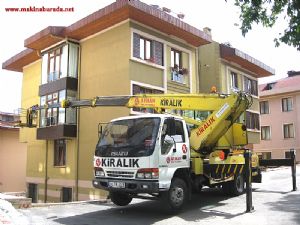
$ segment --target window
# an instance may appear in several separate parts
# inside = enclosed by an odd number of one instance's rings
[[[2,119],[0,119],[4,122],[9,122],[14,121],[14,116],[8,115],[2,115]]]
[[[246,124],[248,129],[258,130],[260,129],[259,120],[259,114],[250,112],[247,111],[246,114]]]
[[[164,93],[163,91],[155,89],[148,88],[144,87],[134,84],[133,85],[133,95],[144,94],[160,94]],[[133,111],[138,112],[144,112],[153,113],[154,111],[153,109],[139,108],[133,108]]]
[[[271,152],[263,152],[257,156],[259,156],[259,159],[271,159],[272,157],[271,156]]]
[[[272,90],[275,86],[276,82],[272,83],[268,83],[265,88],[265,90]]]
[[[171,80],[174,81],[185,84],[185,74],[189,73],[188,72],[186,68],[183,68],[182,57],[183,59],[183,54],[182,52],[175,49],[171,49]]]
[[[76,124],[76,109],[74,108],[66,108],[68,109],[60,108],[51,108],[47,109],[41,109],[40,112],[40,127],[53,126],[59,124]],[[61,91],[49,94],[45,96],[41,96],[40,102],[41,102],[40,106],[47,105],[45,104],[50,105],[58,103],[66,99],[66,95],[68,100],[75,100],[76,98],[77,93],[76,91],[68,90],[61,90]]]
[[[282,101],[282,111],[285,112],[292,111],[293,109],[292,98],[283,98]]]
[[[133,37],[133,57],[137,58],[153,63],[163,66],[163,45],[162,43],[142,36],[134,32]]]
[[[153,59],[152,52],[152,47],[153,45],[151,40],[141,37],[140,38],[140,58],[144,60],[149,60]]]
[[[231,88],[238,89],[238,77],[237,73],[233,72],[231,72]]]
[[[244,91],[256,96],[258,95],[258,84],[256,80],[253,80],[245,76],[244,77]]]
[[[284,138],[294,138],[294,129],[293,124],[284,124],[283,126]]]
[[[65,166],[66,164],[66,141],[64,139],[60,139],[58,140],[54,140],[54,166]]]
[[[286,159],[290,159],[291,157],[291,152],[290,151],[286,151],[285,153],[285,157]]]
[[[165,154],[169,153],[175,141],[177,143],[181,143],[185,142],[185,138],[183,126],[182,121],[176,120],[175,121],[175,135],[171,136],[169,136],[166,134],[167,128],[167,119],[164,123],[163,128],[161,140],[162,142],[162,146],[161,150],[162,154]]]
[[[271,138],[270,130],[270,126],[262,126],[261,129],[261,140],[270,140]]]
[[[267,101],[261,101],[260,104],[260,114],[269,114],[269,102]]]
[[[57,47],[47,52],[43,52],[42,63],[42,84],[45,84],[67,76],[77,78],[78,76],[78,61],[79,49],[79,45],[74,43],[69,42],[68,44],[64,44]]]
[[[27,197],[32,199],[32,203],[37,203],[38,199],[38,185],[34,183],[28,183],[28,190]]]
[[[50,52],[48,52],[48,69],[47,71],[48,77],[47,81],[49,82],[57,80],[60,76],[61,72],[61,61],[62,49],[61,47],[59,48],[54,50]]]
[[[72,188],[64,187],[63,186],[61,193],[61,198],[62,202],[71,202],[72,200]]]

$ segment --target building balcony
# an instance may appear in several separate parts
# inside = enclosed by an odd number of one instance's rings
[[[40,140],[46,140],[65,139],[76,138],[77,136],[77,125],[71,124],[59,124],[59,125],[37,128],[37,139]]]

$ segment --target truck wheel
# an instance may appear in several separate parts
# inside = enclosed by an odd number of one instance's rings
[[[239,175],[235,176],[234,180],[223,184],[222,186],[224,193],[229,194],[233,196],[237,196],[243,194],[245,190],[245,185],[244,178],[242,174],[237,174]]]
[[[187,190],[187,186],[184,180],[183,180],[179,178],[174,178],[172,181],[169,191],[167,191],[164,195],[164,200],[167,204],[172,210],[178,210],[182,208],[186,201],[188,195]]]
[[[116,205],[121,206],[125,206],[129,204],[132,200],[132,197],[125,193],[117,192],[110,192],[110,197],[112,202]]]

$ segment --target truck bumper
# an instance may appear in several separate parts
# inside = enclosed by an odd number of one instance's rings
[[[159,191],[159,184],[157,180],[155,181],[148,181],[126,180],[110,179],[100,178],[102,179],[97,178],[93,180],[93,186],[96,188],[105,190],[110,191],[120,191],[130,193],[158,193]],[[111,184],[115,183],[119,183],[123,184],[118,187],[113,187]]]

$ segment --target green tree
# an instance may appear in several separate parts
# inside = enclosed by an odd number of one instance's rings
[[[279,46],[280,42],[285,43],[288,45],[293,46],[300,50],[300,0],[235,0],[235,5],[240,8],[240,19],[242,23],[241,28],[242,34],[245,36],[248,31],[252,29],[252,24],[254,23],[258,24],[261,23],[265,27],[271,28],[275,23],[280,15],[284,15],[284,19],[289,23],[286,29],[280,33],[278,37],[274,38],[275,46]]]

